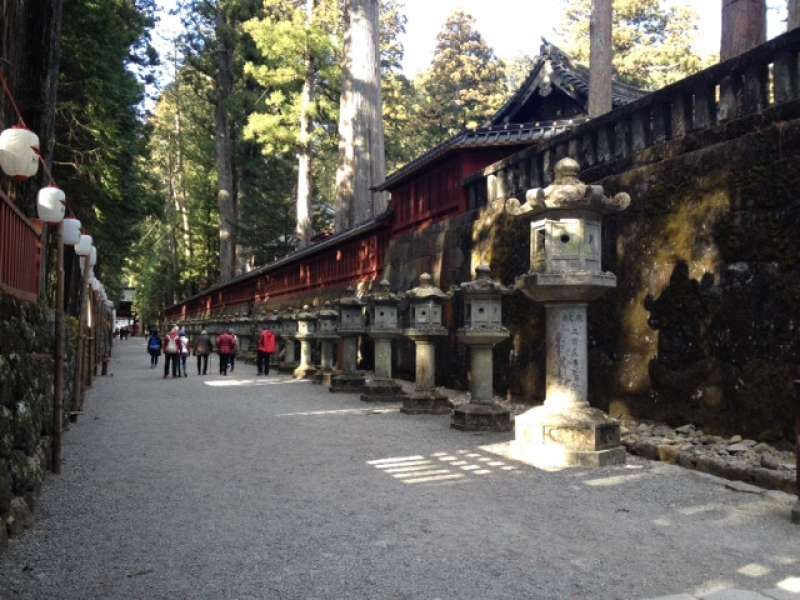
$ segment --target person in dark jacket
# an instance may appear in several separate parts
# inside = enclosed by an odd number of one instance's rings
[[[151,369],[157,366],[162,346],[161,339],[157,330],[154,329],[150,331],[147,341],[147,351],[150,356],[150,365]]]
[[[206,330],[204,330],[195,338],[193,348],[194,355],[197,357],[197,367],[198,375],[207,375],[208,362],[209,356],[213,349],[211,340]]]

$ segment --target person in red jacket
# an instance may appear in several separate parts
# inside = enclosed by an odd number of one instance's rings
[[[226,376],[231,356],[233,354],[235,347],[235,340],[229,329],[226,329],[217,339],[217,349],[219,356],[220,375]]]
[[[276,342],[274,333],[270,330],[265,328],[261,331],[257,348],[258,352],[257,363],[258,375],[269,375],[270,359],[271,354],[275,352]]]

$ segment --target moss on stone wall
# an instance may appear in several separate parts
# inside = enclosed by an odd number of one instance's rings
[[[0,292],[0,525],[4,530],[0,535],[0,541],[19,533],[23,526],[28,526],[45,471],[49,467],[50,453],[50,437],[53,427],[53,359],[52,354],[54,325],[51,311],[39,305],[21,301]],[[65,396],[64,418],[65,424],[71,408],[73,361],[77,329],[75,319],[67,319],[65,326],[66,333]],[[23,504],[19,501],[12,502],[15,497],[20,498],[29,512],[21,516],[18,511]]]

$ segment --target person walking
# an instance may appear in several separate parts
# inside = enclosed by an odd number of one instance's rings
[[[194,339],[193,348],[193,352],[197,359],[197,367],[198,375],[207,375],[208,362],[209,356],[212,350],[212,344],[206,330],[203,330],[200,335]]]
[[[150,356],[150,365],[151,369],[157,366],[159,357],[161,353],[162,343],[161,338],[157,330],[153,329],[150,332],[147,342],[147,351]]]
[[[163,378],[167,378],[171,368],[173,378],[179,377],[180,371],[179,361],[182,348],[178,327],[175,325],[165,337],[162,344],[165,357],[164,370]]]
[[[189,339],[185,330],[182,327],[179,333],[181,344],[180,360],[181,368],[184,377],[188,377],[187,366],[187,361],[189,354],[190,350]]]
[[[271,354],[275,352],[276,342],[275,335],[271,330],[264,328],[260,333],[257,351],[258,352],[257,363],[258,375],[269,375],[270,361]]]
[[[226,376],[230,359],[234,351],[235,340],[229,329],[226,329],[217,339],[217,349],[219,356],[219,366],[221,375]]]
[[[233,349],[229,358],[230,372],[233,373],[234,371],[236,355],[237,355],[239,348],[239,340],[237,335],[231,332],[233,340]]]

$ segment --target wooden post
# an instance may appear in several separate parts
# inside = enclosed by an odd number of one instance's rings
[[[76,358],[74,378],[73,405],[70,417],[72,421],[76,420],[77,416],[82,413],[83,401],[84,369],[84,362],[86,318],[88,308],[87,304],[90,272],[89,259],[89,255],[85,256],[78,256],[78,260],[82,260],[84,266],[80,300],[80,308]]]
[[[766,41],[766,0],[722,0],[722,21],[720,55],[720,61],[724,61],[741,54]]]
[[[612,0],[593,0],[592,12],[590,22],[590,82],[588,112],[590,117],[596,117],[611,111],[613,107],[612,94],[612,77],[613,43],[612,32],[613,10]]]
[[[64,386],[64,259],[63,236],[63,223],[55,228],[55,238],[57,249],[55,315],[55,346],[54,379],[53,432],[52,438],[51,471],[56,474],[60,474],[62,465],[62,449],[64,414],[63,398]]]

